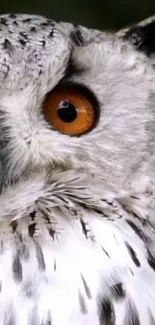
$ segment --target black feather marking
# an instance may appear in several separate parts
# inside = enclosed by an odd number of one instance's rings
[[[148,56],[155,52],[155,36],[154,38],[155,32],[155,20],[143,26],[134,26],[127,31],[124,37],[125,40],[129,40],[135,46],[137,50],[144,52]]]
[[[13,232],[14,234],[16,232],[18,224],[17,221],[13,221],[12,220],[11,225]]]
[[[83,46],[85,42],[84,43],[84,39],[80,30],[77,26],[74,31],[71,32],[70,36],[72,40],[76,46]]]
[[[35,33],[36,32],[36,28],[35,27],[31,27],[30,32]]]
[[[23,293],[27,298],[31,298],[35,296],[36,296],[38,288],[37,287],[32,277],[32,279],[31,279],[30,277],[28,278],[27,279],[23,281],[22,285],[22,289]]]
[[[126,220],[126,221],[129,225],[134,231],[139,238],[143,240],[143,242],[147,242],[147,243],[149,242],[149,238],[145,235],[143,231],[140,229],[139,228],[135,223],[130,220]]]
[[[18,23],[15,19],[13,22],[13,25],[18,26]]]
[[[89,287],[83,275],[81,274],[82,281],[84,286],[87,297],[90,299],[92,298],[91,292]]]
[[[141,265],[134,250],[133,249],[126,241],[125,244],[127,248],[131,258],[132,258],[132,259],[134,263],[137,267],[140,267]]]
[[[18,234],[17,232],[20,243],[24,242],[23,241],[22,235],[19,231]]]
[[[22,39],[19,39],[19,43],[24,47],[26,46],[26,41]]]
[[[82,314],[87,314],[88,310],[87,311],[87,306],[84,298],[79,289],[79,299],[80,309]]]
[[[1,18],[0,20],[0,24],[8,26],[7,25],[7,20],[5,18]]]
[[[47,227],[49,234],[52,238],[54,241],[56,232],[52,227],[52,224],[47,212],[43,210],[42,212],[41,210],[44,219],[45,219],[47,223]]]
[[[31,18],[27,18],[22,20],[24,21],[22,22],[27,23],[29,23],[33,20]]]
[[[129,270],[132,275],[133,277],[134,275],[134,274],[132,270],[131,269],[130,267]]]
[[[81,217],[80,219],[80,223],[82,228],[83,233],[88,240],[88,234],[87,223],[85,222],[84,221]]]
[[[34,236],[36,225],[36,223],[32,223],[34,224],[30,224],[28,227],[29,236],[32,238]]]
[[[45,322],[40,325],[52,325],[52,318],[50,310],[49,310],[47,314],[47,317]]]
[[[43,254],[42,250],[40,246],[37,242],[35,242],[36,250],[36,255],[38,263],[39,270],[41,271],[45,271],[46,268]]]
[[[18,255],[18,253],[13,259],[12,268],[13,276],[15,281],[20,283],[22,280],[22,275],[23,277],[22,270],[22,265],[20,261],[20,259]]]
[[[0,281],[0,293],[2,290],[2,281]]]
[[[125,298],[125,290],[123,289],[123,285],[122,283],[118,283],[116,284],[111,287],[110,286],[111,293],[112,291],[113,298],[117,299],[121,299]]]
[[[127,305],[126,310],[126,314],[125,316],[124,323],[122,324],[127,325],[140,325],[140,322],[138,313],[135,306],[134,307],[133,303],[128,302]]]
[[[113,306],[112,302],[108,299],[103,299],[100,305],[99,312],[99,319],[100,325],[114,325],[115,323],[115,315]]]
[[[47,320],[43,325],[52,325],[52,321],[51,320]]]
[[[48,27],[52,25],[53,27],[53,23],[52,22],[47,20],[46,22],[40,24],[40,26],[44,27]]]
[[[16,19],[16,15],[12,13],[10,15],[9,13],[9,18],[14,19]]]
[[[33,222],[36,216],[36,212],[34,211],[30,213],[30,216],[32,220]]]
[[[0,244],[0,254],[3,254],[4,250],[4,243],[1,239]]]
[[[54,30],[52,29],[48,36],[48,37],[52,38],[54,34]]]
[[[46,42],[47,41],[43,40],[40,42],[42,43],[42,47],[45,48],[46,44]]]
[[[31,213],[30,214],[31,221],[32,221],[28,227],[29,236],[32,238],[33,238],[36,228],[36,223],[34,221],[36,216],[36,212],[34,211]]]
[[[55,237],[56,231],[52,229],[51,225],[50,227],[48,227],[49,234],[52,238],[54,241]]]
[[[28,40],[28,37],[25,33],[21,32],[20,31],[20,35],[27,40]]]
[[[56,260],[57,259],[54,259],[54,270],[55,272],[57,267]]]
[[[106,250],[101,246],[102,249],[105,254],[110,258],[110,256]]]
[[[17,251],[18,256],[22,259],[26,261],[28,261],[30,255],[29,252],[28,248],[25,243],[21,243],[18,248]]]
[[[155,258],[148,249],[147,251],[147,259],[148,263],[155,272]]]
[[[47,320],[45,323],[45,325],[52,325],[52,321],[51,320]]]
[[[8,50],[11,54],[13,51],[13,47],[10,41],[6,38],[5,39],[3,43],[3,46],[5,50]]]

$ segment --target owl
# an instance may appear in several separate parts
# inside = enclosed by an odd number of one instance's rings
[[[115,32],[94,30],[68,23],[58,22],[39,16],[6,14],[0,17],[0,325],[155,325],[155,319],[155,38],[155,17],[149,19]]]

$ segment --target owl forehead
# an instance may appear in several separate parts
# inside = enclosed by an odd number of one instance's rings
[[[46,82],[49,83],[49,79],[53,78],[57,79],[58,71],[64,70],[73,48],[83,48],[81,59],[86,67],[88,62],[92,63],[92,57],[96,51],[100,56],[101,62],[103,54],[108,55],[115,52],[115,45],[118,44],[117,47],[121,47],[121,42],[115,41],[115,34],[89,29],[79,26],[75,27],[74,25],[66,23],[57,23],[54,21],[41,16],[21,15],[23,14],[17,15],[12,14],[0,16],[0,88],[11,89],[17,90],[23,88],[29,83],[33,84],[40,83],[43,75],[43,86]],[[75,61],[80,58],[80,51],[77,49]],[[54,84],[49,84],[51,88]],[[77,65],[81,65],[79,61]]]
[[[135,50],[129,36],[127,42],[125,38],[128,33],[128,29],[125,34],[110,33],[89,29],[79,26],[75,27],[74,25],[66,23],[57,23],[52,20],[41,16],[17,15],[0,15],[0,91],[4,89],[13,90],[19,90],[23,89],[28,85],[32,88],[37,84],[45,89],[45,93],[53,88],[61,79],[71,55],[75,68],[76,66],[74,77],[78,76],[79,70],[79,76],[86,79],[87,74],[86,69],[90,80],[90,75],[96,84],[96,75],[100,82],[104,72],[108,71],[108,76],[110,70],[115,71],[115,70],[122,71],[122,65],[126,69],[133,69],[137,72],[137,67],[144,70],[147,60],[144,55]],[[84,73],[82,76],[82,69]]]
[[[26,82],[30,81],[35,83],[40,77],[43,74],[47,74],[47,70],[50,70],[50,65],[58,64],[60,69],[65,62],[65,60],[69,55],[70,48],[68,35],[70,31],[69,24],[67,28],[64,30],[61,25],[49,19],[40,16],[18,15],[5,15],[0,17],[0,88],[2,87],[19,89],[25,86]]]

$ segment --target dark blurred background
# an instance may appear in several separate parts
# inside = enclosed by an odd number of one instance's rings
[[[136,22],[145,18],[151,15],[155,14],[155,0],[0,0],[0,14],[7,13],[25,13],[40,14],[58,20],[73,22],[76,24],[81,24],[86,25],[89,27],[104,29],[102,28],[119,28],[128,24]]]

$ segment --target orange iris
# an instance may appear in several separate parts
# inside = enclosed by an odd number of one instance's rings
[[[69,86],[65,88],[60,88],[48,94],[43,106],[43,113],[45,118],[51,126],[52,126],[58,131],[64,134],[73,136],[77,136],[85,133],[89,131],[93,126],[96,119],[96,111],[94,106],[92,102],[89,97],[82,90],[82,92],[74,87]]]

